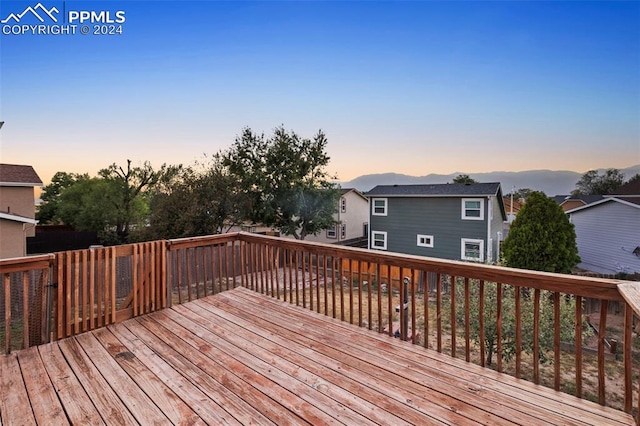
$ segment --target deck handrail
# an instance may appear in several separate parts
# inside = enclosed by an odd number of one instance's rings
[[[515,338],[515,376],[524,376],[522,305],[526,299],[534,305],[534,339],[547,330],[540,330],[540,311],[546,291],[554,307],[553,383],[549,385],[561,391],[560,358],[566,356],[566,346],[561,340],[559,305],[564,296],[575,298],[574,350],[575,395],[587,398],[583,378],[588,352],[583,352],[583,305],[586,300],[595,300],[599,315],[592,314],[599,322],[596,355],[597,395],[589,396],[602,404],[607,403],[605,365],[617,361],[607,354],[607,312],[612,304],[621,304],[624,318],[620,357],[623,371],[624,396],[619,408],[636,414],[640,401],[634,401],[633,362],[634,314],[640,317],[640,283],[621,280],[532,271],[478,263],[431,258],[261,235],[244,232],[165,240],[0,260],[3,321],[0,326],[5,351],[66,337],[241,285],[261,293],[361,326],[471,361],[474,355],[484,367],[487,351],[484,341],[490,326],[480,314],[480,337],[475,344],[471,337],[471,305],[479,302],[479,312],[484,312],[486,286],[494,285],[497,292],[496,370],[507,371],[510,367],[502,359],[507,341]],[[508,290],[515,294],[515,336],[503,334],[503,298]],[[545,355],[534,340],[531,377],[534,382],[542,382],[541,364]],[[471,286],[479,288],[479,301],[471,300]],[[23,299],[14,301],[17,288]]]

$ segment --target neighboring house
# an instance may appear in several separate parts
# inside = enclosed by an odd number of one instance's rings
[[[572,210],[603,199],[603,195],[557,195],[551,198],[558,203],[565,212]]]
[[[591,271],[604,274],[627,273],[640,273],[640,182],[632,182],[624,185],[613,195],[607,195],[599,200],[568,211],[569,219],[575,225],[576,241],[581,261],[578,267]]]
[[[502,239],[503,224],[507,219],[500,183],[473,183],[469,184],[383,185],[377,186],[366,194],[370,202],[370,227],[369,248],[409,254],[449,259],[477,261],[481,262],[494,261],[498,258],[500,240]]]
[[[322,231],[316,235],[308,235],[304,241],[310,241],[328,243],[338,243],[342,244],[352,241],[356,241],[367,237],[369,217],[368,210],[368,198],[355,188],[342,188],[337,211],[333,218],[339,223],[332,228]]]
[[[35,235],[35,227],[37,223],[35,216],[34,187],[44,185],[32,166],[24,165],[0,164],[0,258],[22,257],[26,255],[26,238]]]
[[[506,213],[507,217],[506,223],[511,224],[515,218],[522,207],[524,201],[513,198],[509,196],[503,196],[503,201],[505,208]]]

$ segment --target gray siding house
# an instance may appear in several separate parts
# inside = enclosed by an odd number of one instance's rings
[[[370,217],[369,248],[408,254],[458,260],[488,262],[497,261],[504,223],[507,219],[500,184],[496,183],[452,184],[402,185],[379,185],[368,192]]]
[[[640,273],[640,194],[636,195],[621,195],[607,196],[603,199],[590,204],[567,211],[570,221],[575,227],[577,247],[582,261],[578,266],[589,271],[606,274],[627,273]]]

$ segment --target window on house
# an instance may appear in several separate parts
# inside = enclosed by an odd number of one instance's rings
[[[347,212],[346,211],[346,198],[342,197],[340,200],[340,211],[343,213]]]
[[[418,234],[417,237],[417,246],[424,247],[434,247],[434,237],[430,235],[426,235]]]
[[[335,225],[334,227],[330,228],[326,230],[326,237],[331,239],[335,239],[337,237],[337,233]]]
[[[346,224],[344,223],[343,222],[340,226],[340,239],[344,240],[345,238],[346,240]]]
[[[387,232],[377,231],[372,231],[372,249],[386,250],[387,246]]]
[[[484,199],[462,199],[462,219],[467,220],[484,220]]]
[[[477,239],[467,239],[463,238],[461,241],[461,258],[464,260],[477,261],[484,262],[484,241]]]
[[[387,214],[387,199],[385,198],[375,198],[373,199],[372,200],[373,208],[372,215],[381,216],[386,216]]]

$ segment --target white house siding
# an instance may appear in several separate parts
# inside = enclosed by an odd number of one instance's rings
[[[608,274],[623,272],[627,273],[640,272],[640,258],[631,252],[640,244],[640,208],[627,205],[614,201],[610,201],[602,204],[571,213],[570,218],[575,227],[579,252],[582,262],[577,266],[591,271]]]
[[[341,237],[340,224],[336,228],[336,238],[326,238],[326,231],[322,231],[316,235],[310,235],[305,238],[305,241],[328,243],[335,243],[342,241],[367,236],[364,232],[364,226],[368,221],[368,200],[354,191],[349,191],[342,195],[346,200],[346,211],[341,213],[340,206],[340,200],[338,204],[338,212],[333,216],[337,221],[346,225],[346,234],[344,238]]]

